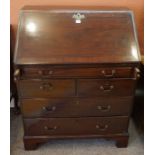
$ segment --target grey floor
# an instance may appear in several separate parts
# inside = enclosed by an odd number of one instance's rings
[[[144,153],[144,145],[143,134],[137,130],[133,122],[134,121],[130,121],[130,125],[129,130],[130,135],[129,144],[127,148],[116,148],[113,141],[108,141],[101,139],[97,139],[69,140],[60,140],[52,141],[41,146],[36,150],[34,151],[24,151],[24,148],[22,140],[23,134],[22,122],[21,117],[20,115],[16,116],[11,111],[11,155],[143,155]]]

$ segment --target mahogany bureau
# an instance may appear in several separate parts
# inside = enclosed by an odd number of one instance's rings
[[[126,147],[128,143],[128,127],[132,106],[136,81],[139,75],[139,69],[140,55],[133,15],[132,10],[122,9],[104,9],[100,7],[93,8],[61,7],[54,7],[26,6],[21,10],[20,14],[17,37],[14,60],[16,68],[14,75],[17,85],[23,119],[24,129],[24,144],[26,150],[36,149],[38,145],[52,139],[73,138],[104,138],[116,141],[116,147]]]

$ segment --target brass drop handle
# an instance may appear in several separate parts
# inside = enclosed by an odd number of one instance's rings
[[[44,126],[44,130],[51,131],[55,131],[57,128],[57,126],[51,127]]]
[[[140,69],[136,67],[135,70],[137,79],[141,78],[140,77]]]
[[[116,72],[115,70],[112,70],[111,74],[105,74],[107,73],[103,70],[100,72],[102,73],[104,77],[114,77],[114,76]]]
[[[96,125],[96,129],[100,130],[101,131],[106,131],[108,129],[108,125],[106,124],[107,125],[102,126],[104,125]]]
[[[41,90],[52,90],[53,89],[53,85],[49,83],[43,83],[40,87]]]
[[[45,111],[51,111],[49,112],[54,111],[56,110],[56,106],[48,107],[43,106],[42,109]]]
[[[104,92],[108,92],[113,91],[111,90],[115,87],[113,85],[105,86],[102,85],[99,87],[101,91],[102,90]]]
[[[20,74],[20,69],[16,69],[14,73],[14,76],[19,76]]]
[[[111,108],[111,106],[109,105],[107,106],[97,106],[97,109],[103,112],[109,111]]]
[[[16,69],[14,73],[14,81],[17,81],[18,77],[19,79],[20,73],[20,69]]]

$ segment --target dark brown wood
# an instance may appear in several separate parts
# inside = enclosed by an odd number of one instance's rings
[[[119,148],[124,148],[128,146],[128,136],[124,136],[116,138],[116,146]]]
[[[78,81],[78,92],[79,96],[108,96],[106,95],[113,96],[130,96],[134,94],[135,80],[129,79],[118,79],[120,80],[114,79],[107,80],[97,79],[83,79]]]
[[[37,98],[46,97],[60,97],[75,96],[75,84],[74,80],[70,80],[67,79],[63,80],[22,80],[19,82],[19,86],[21,98],[22,97],[28,98],[33,97],[39,97]]]
[[[61,98],[41,99],[22,99],[21,102],[21,108],[23,116],[23,117],[28,118],[32,118],[43,117],[47,118],[48,117],[66,117],[93,116],[109,116],[126,115],[130,115],[131,109],[132,107],[133,97],[121,97],[123,98],[117,97],[110,98],[108,97],[93,98],[89,97],[91,98],[74,98],[70,99],[66,98]]]
[[[28,119],[24,119],[25,133],[25,135],[29,136],[33,136],[62,135],[88,135],[95,134],[93,135],[102,134],[116,134],[124,132],[127,132],[128,124],[128,119],[130,119],[126,116],[118,116],[113,117],[94,117],[74,118],[44,118]]]
[[[95,67],[97,66],[91,67],[86,67],[88,66],[81,68],[83,67],[75,66],[71,67],[65,66],[57,67],[59,66],[54,67],[50,66],[52,67],[36,67],[36,68],[32,66],[33,67],[24,67],[22,71],[22,78],[53,78],[60,77],[58,78],[65,77],[71,77],[73,78],[82,77],[105,78],[128,78],[133,77],[134,72],[132,68],[130,67]]]
[[[14,61],[16,66],[15,77],[18,88],[24,125],[24,144],[26,150],[36,149],[38,145],[52,139],[71,138],[104,138],[116,141],[116,147],[126,147],[128,143],[128,127],[133,101],[136,81],[139,76],[139,63],[140,59],[139,50],[132,10],[106,10],[99,8],[95,10],[91,8],[74,8],[68,7],[64,8],[56,7],[24,7],[20,14],[20,19],[16,44],[16,52]]]
[[[116,142],[116,145],[118,148],[127,147],[128,143],[129,135],[127,133],[124,133],[120,134],[116,134],[108,135],[110,134],[102,135],[104,134],[100,135],[75,135],[73,136],[69,135],[65,136],[67,135],[60,136],[62,135],[56,136],[24,136],[24,146],[26,150],[33,150],[37,149],[37,147],[41,144],[45,143],[50,140],[54,140],[55,142],[55,140],[64,139],[72,139],[77,138],[75,139],[80,138],[80,139],[87,138],[103,138],[107,140],[112,140]]]
[[[34,10],[22,10],[20,14],[20,21],[18,30],[15,59],[15,64],[74,64],[85,63],[83,64],[92,63],[123,63],[130,62],[135,63],[139,61],[139,50],[133,22],[132,12],[128,10],[124,11],[116,10],[107,11],[101,10],[93,10],[89,11],[89,9],[80,10],[72,8],[68,9],[51,8],[51,10],[46,10],[45,11],[43,7],[42,10],[38,10],[34,6]],[[85,18],[81,19],[81,23],[76,23],[72,15],[76,15],[78,13],[85,16]]]
[[[24,142],[24,146],[25,150],[35,150],[39,145],[44,143],[48,141],[48,139],[38,138],[28,137],[24,136],[23,140]]]

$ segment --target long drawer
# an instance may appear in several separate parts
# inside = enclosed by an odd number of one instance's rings
[[[22,99],[21,102],[21,108],[23,115],[25,118],[32,117],[59,117],[71,117],[90,116],[105,116],[124,115],[129,115],[131,110],[133,97],[123,97],[121,98],[117,97],[111,98],[103,97],[101,98],[72,98],[70,99],[66,98],[46,99]]]
[[[70,80],[66,79],[67,80],[20,80],[19,82],[20,96],[23,97],[39,97],[37,98],[46,97],[68,97],[75,96],[75,84],[74,80]]]
[[[49,118],[51,119],[44,118],[28,119],[24,119],[25,135],[33,136],[50,135],[75,135],[82,134],[86,135],[99,134],[112,134],[126,132],[128,127],[128,119],[130,119],[126,116],[122,116],[120,117],[95,117],[75,118]]]
[[[78,80],[78,95],[81,96],[106,96],[104,95],[113,96],[132,96],[134,94],[135,80],[129,79],[111,79],[107,80],[99,79],[80,79],[82,80]]]
[[[80,77],[84,77],[109,78],[128,78],[133,77],[134,69],[130,67],[76,67],[78,66],[72,67],[65,66],[63,67],[46,67],[46,68],[39,66],[41,67],[24,67],[22,71],[22,76],[28,78],[44,78],[61,77]]]

